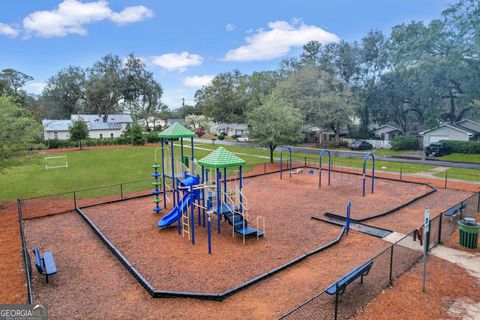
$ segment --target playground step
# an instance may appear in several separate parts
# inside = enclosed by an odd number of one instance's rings
[[[244,227],[246,228],[240,227],[238,227],[233,230],[236,232],[236,233],[247,236],[254,235],[263,236],[263,232],[259,232],[257,229],[250,227]]]
[[[241,214],[235,213],[236,214],[230,213],[228,213],[224,215],[227,220],[232,221],[233,218],[236,221],[240,221],[238,220],[242,221],[243,220],[243,216]]]
[[[238,211],[238,208],[231,206],[226,205],[228,204],[222,203],[220,210],[220,212],[217,212],[217,208],[213,208],[215,213],[220,214],[224,214],[231,213],[233,211]]]

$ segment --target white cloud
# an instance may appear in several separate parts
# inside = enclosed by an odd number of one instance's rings
[[[111,10],[107,1],[103,0],[83,3],[77,0],[65,0],[60,3],[56,9],[48,11],[35,11],[23,19],[23,27],[28,35],[32,34],[44,37],[49,37],[64,36],[71,34],[84,35],[88,33],[84,25],[103,20],[109,20],[120,25],[136,22],[149,18],[153,16],[153,12],[149,9],[143,6],[126,7],[123,11],[117,13]]]
[[[183,79],[183,83],[185,86],[195,88],[199,88],[210,84],[213,79],[214,79],[215,75],[205,75],[201,76],[194,76],[186,77]]]
[[[46,83],[42,82],[31,82],[26,84],[25,84],[24,88],[27,92],[38,95],[42,93],[46,85]]]
[[[19,33],[17,29],[15,29],[9,25],[8,24],[0,23],[0,35],[4,35],[14,38],[12,37],[16,37],[18,34]]]
[[[176,70],[180,72],[186,71],[187,67],[199,65],[203,63],[203,59],[200,55],[194,54],[185,51],[180,53],[169,53],[158,56],[151,57],[152,63],[170,71]]]
[[[228,51],[224,59],[228,61],[253,61],[268,60],[283,56],[289,52],[294,47],[300,47],[312,40],[316,40],[322,43],[335,42],[340,40],[337,35],[328,32],[317,26],[304,24],[301,20],[295,19],[292,23],[281,21],[269,22],[268,26],[269,30],[260,29],[254,34],[246,38],[246,44],[235,49]]]
[[[144,6],[140,5],[141,6],[128,7],[119,13],[112,13],[111,20],[116,23],[121,25],[141,21],[154,16],[153,11],[148,8]]]
[[[225,26],[227,27],[225,27],[227,32],[231,32],[235,30],[236,28],[237,27],[233,24],[230,23]]]

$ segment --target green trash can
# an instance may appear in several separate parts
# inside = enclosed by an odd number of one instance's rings
[[[477,248],[478,242],[478,234],[480,230],[480,224],[476,223],[477,222],[471,223],[470,220],[468,224],[465,220],[459,220],[458,222],[459,226],[460,240],[460,244],[465,247],[470,249],[474,249]]]

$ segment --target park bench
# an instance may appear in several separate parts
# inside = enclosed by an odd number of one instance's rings
[[[344,275],[341,279],[329,287],[325,292],[330,295],[336,295],[334,294],[342,295],[345,290],[347,286],[359,277],[361,278],[361,282],[363,285],[363,277],[368,274],[373,264],[373,260],[371,260],[366,263],[362,265],[357,267],[348,273]]]
[[[451,217],[451,218],[455,217],[460,211],[460,215],[462,212],[464,208],[465,210],[466,206],[464,203],[462,203],[450,209],[444,214],[447,217]]]
[[[37,270],[39,271],[39,273],[46,276],[46,281],[48,284],[48,276],[51,275],[56,274],[57,272],[56,266],[54,261],[52,252],[48,251],[44,253],[42,258],[37,247],[34,247],[33,251],[35,258]]]

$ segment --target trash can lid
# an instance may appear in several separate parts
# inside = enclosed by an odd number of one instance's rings
[[[477,223],[476,219],[472,218],[470,218],[466,217],[465,219],[464,217],[464,221],[465,225],[472,226],[476,226],[477,224]]]

